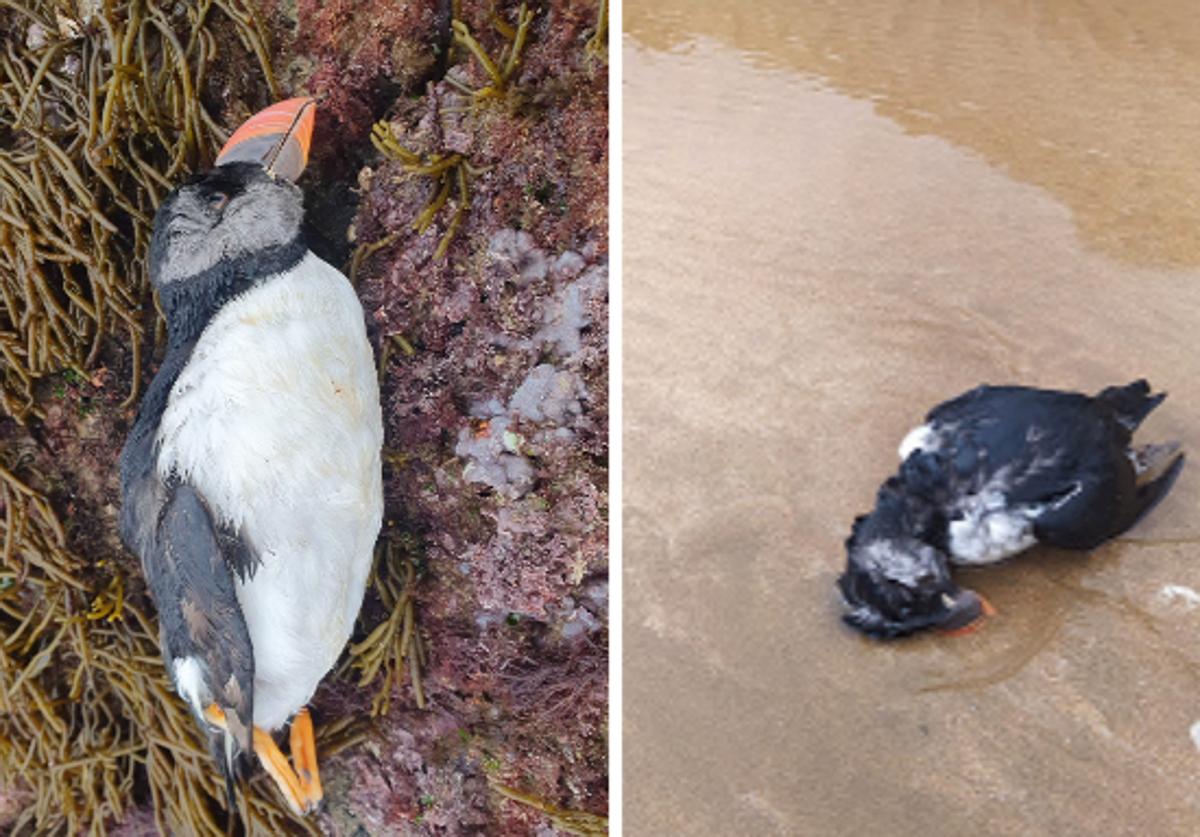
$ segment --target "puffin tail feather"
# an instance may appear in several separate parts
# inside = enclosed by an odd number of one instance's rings
[[[1132,434],[1141,423],[1168,395],[1164,392],[1151,395],[1148,380],[1139,379],[1131,383],[1120,387],[1115,386],[1106,388],[1097,395],[1096,399],[1106,404],[1113,412],[1117,421]]]
[[[226,788],[228,810],[232,813],[236,809],[237,803],[236,793],[237,787],[237,780],[239,773],[239,750],[238,745],[233,734],[227,730],[222,735],[224,747],[224,760],[222,764]]]
[[[1158,476],[1140,485],[1137,490],[1137,497],[1130,510],[1128,521],[1120,527],[1118,534],[1131,528],[1135,525],[1159,503],[1170,491],[1183,468],[1186,457],[1180,452]]]
[[[243,723],[235,711],[226,712],[213,702],[202,714],[204,725],[209,734],[210,753],[220,769],[226,785],[227,809],[232,816],[237,806],[237,789],[242,772],[242,755],[245,751],[244,739],[248,740],[248,727]]]
[[[241,776],[241,763],[239,746],[234,735],[224,728],[214,729],[209,728],[210,753],[220,770],[225,785],[227,808],[231,815],[237,810],[237,790]]]

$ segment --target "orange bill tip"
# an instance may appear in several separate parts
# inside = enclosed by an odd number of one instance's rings
[[[980,608],[980,613],[976,618],[967,624],[960,627],[942,630],[943,636],[954,637],[960,637],[975,633],[982,628],[987,618],[996,616],[998,612],[994,606],[983,596],[976,593]]]
[[[253,115],[238,128],[223,147],[216,160],[216,166],[234,162],[255,162],[265,167],[269,173],[293,181],[297,180],[307,164],[315,119],[316,103],[311,97],[297,97],[273,104]]]
[[[977,632],[983,625],[984,619],[982,616],[964,626],[958,628],[942,630],[942,634],[947,637],[952,637],[954,638],[966,636]]]

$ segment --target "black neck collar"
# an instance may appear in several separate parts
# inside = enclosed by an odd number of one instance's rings
[[[309,251],[300,236],[288,243],[267,248],[235,259],[224,259],[199,274],[170,282],[159,290],[161,305],[167,320],[171,347],[192,343],[226,302],[271,277],[285,272],[296,266]]]

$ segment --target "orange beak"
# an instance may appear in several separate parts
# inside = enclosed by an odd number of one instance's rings
[[[996,616],[998,611],[995,608],[988,600],[981,595],[975,594],[979,600],[980,612],[978,616],[971,622],[963,626],[956,628],[941,631],[944,636],[955,637],[960,637],[974,633],[982,627],[986,618],[992,617]]]
[[[216,159],[216,166],[234,162],[252,162],[260,164],[271,174],[292,181],[297,180],[307,164],[315,118],[316,102],[308,97],[299,97],[276,103],[256,113],[239,127],[224,146]]]

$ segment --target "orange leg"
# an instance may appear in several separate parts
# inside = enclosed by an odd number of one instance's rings
[[[253,735],[255,751],[264,768],[275,782],[293,811],[299,815],[311,810],[300,780],[285,757],[269,734],[255,726]]]
[[[291,809],[297,814],[302,816],[313,809],[320,800],[320,787],[317,783],[317,796],[314,801],[300,779],[274,741],[268,733],[256,726],[253,730],[253,747],[265,770],[275,782]],[[225,714],[221,708],[215,704],[211,704],[204,713],[207,720],[220,729],[226,729]],[[315,748],[314,746],[313,768],[315,772]],[[309,726],[309,734],[311,738],[311,720]]]
[[[305,795],[305,804],[310,810],[318,805],[324,796],[318,770],[316,751],[312,720],[307,708],[302,708],[293,719],[290,732],[290,743],[291,755],[301,788]]]

